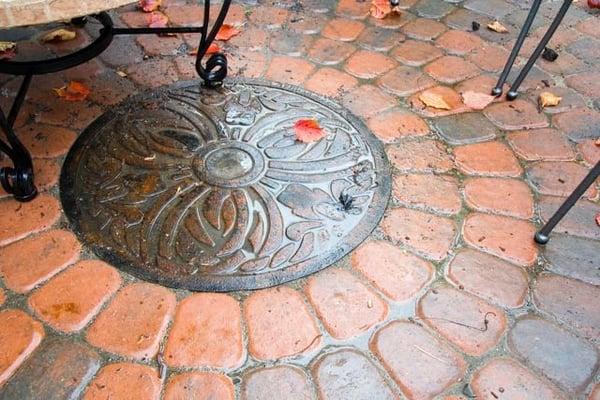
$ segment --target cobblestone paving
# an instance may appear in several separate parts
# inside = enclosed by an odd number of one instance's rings
[[[57,179],[63,158],[79,132],[107,108],[137,91],[195,77],[191,50],[197,36],[119,38],[101,58],[67,72],[36,78],[28,101],[17,122],[18,131],[36,159],[38,183],[43,192],[33,202],[21,204],[4,195],[0,202],[0,399],[8,399],[306,399],[568,399],[600,399],[598,348],[600,337],[600,230],[593,218],[600,212],[597,186],[590,189],[557,230],[546,250],[535,245],[531,236],[600,157],[600,111],[600,20],[580,1],[575,3],[551,45],[561,55],[554,64],[541,59],[523,86],[525,91],[516,102],[498,101],[477,113],[463,105],[459,93],[468,90],[489,93],[527,12],[518,0],[401,0],[402,15],[378,21],[368,16],[369,2],[312,0],[296,3],[286,0],[255,6],[233,5],[227,21],[241,26],[242,33],[224,44],[232,76],[259,77],[294,84],[338,100],[360,117],[385,144],[394,172],[394,194],[382,224],[367,241],[347,258],[319,274],[279,287],[261,291],[223,294],[176,291],[139,281],[96,259],[69,232],[58,198]],[[172,0],[162,7],[173,23],[188,24],[200,19],[200,6]],[[87,102],[67,102],[56,98],[52,90],[75,78],[93,89]],[[546,1],[524,47],[530,53],[561,2]],[[67,52],[88,38],[82,30],[77,41],[43,46],[32,42],[19,48],[22,55]],[[453,108],[448,111],[426,107],[418,98],[421,91],[443,92]],[[538,111],[535,100],[543,86],[564,98],[559,107]],[[131,7],[116,12],[123,25],[145,26],[145,15]],[[3,75],[0,102],[6,108],[19,83]],[[503,35],[484,29],[496,17],[511,31]],[[474,19],[483,25],[478,32],[470,32]]]

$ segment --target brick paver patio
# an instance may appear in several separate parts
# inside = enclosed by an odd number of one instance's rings
[[[196,77],[193,69],[195,36],[121,38],[98,59],[67,72],[39,77],[16,126],[35,159],[40,195],[30,203],[18,203],[3,194],[0,203],[0,399],[8,399],[317,399],[582,399],[599,400],[600,290],[600,228],[594,218],[600,214],[598,186],[591,188],[558,228],[545,250],[533,243],[533,234],[600,157],[600,19],[581,1],[575,3],[551,44],[561,56],[553,63],[540,59],[515,102],[500,100],[476,113],[462,103],[461,91],[490,92],[527,12],[518,0],[401,0],[402,15],[379,20],[370,17],[368,0],[284,0],[252,6],[233,4],[227,22],[240,26],[241,34],[220,45],[228,56],[231,76],[257,77],[294,84],[335,99],[360,116],[384,143],[394,171],[393,197],[381,225],[357,251],[319,274],[272,289],[222,294],[173,290],[140,281],[94,258],[70,232],[58,199],[58,175],[63,158],[80,131],[105,110],[134,92]],[[162,6],[174,25],[198,22],[202,8],[190,1],[172,0]],[[75,41],[43,46],[34,41],[19,48],[22,56],[69,51],[90,37],[81,29]],[[76,79],[92,88],[85,102],[64,102],[51,90]],[[524,49],[529,53],[558,8],[559,1],[545,1]],[[145,26],[147,17],[131,5],[115,13],[126,26]],[[452,110],[430,109],[418,99],[422,91],[444,94]],[[563,97],[560,106],[539,111],[536,102],[542,88]],[[0,105],[7,107],[19,81],[1,76]],[[497,17],[509,30],[508,34],[493,33],[484,27]],[[472,21],[479,21],[482,29],[472,33]]]

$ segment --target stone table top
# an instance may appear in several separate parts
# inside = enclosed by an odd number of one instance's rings
[[[102,1],[94,0],[0,0],[0,28],[8,28],[29,25],[41,24],[70,19],[112,9],[127,4],[135,2],[135,0],[106,0]]]

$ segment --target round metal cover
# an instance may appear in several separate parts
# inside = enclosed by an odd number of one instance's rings
[[[61,174],[61,197],[64,209],[80,239],[101,258],[140,278],[169,286],[194,290],[224,291],[263,288],[308,275],[335,262],[362,242],[377,225],[384,212],[390,193],[390,171],[383,147],[361,122],[335,103],[295,87],[252,80],[229,80],[220,88],[212,89],[188,82],[130,99],[101,116],[84,131],[68,154]],[[326,135],[317,141],[305,144],[295,139],[294,123],[303,119],[317,119]]]

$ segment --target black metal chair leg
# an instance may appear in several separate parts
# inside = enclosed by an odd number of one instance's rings
[[[496,85],[492,91],[492,95],[498,97],[502,94],[504,85],[513,66],[517,56],[519,53],[532,25],[541,4],[541,0],[535,0],[532,5],[523,27],[519,34],[514,46],[505,65],[505,66]]]
[[[557,29],[571,5],[573,0],[565,0],[558,13],[540,42],[512,85],[510,90],[507,94],[507,99],[512,100],[516,99],[518,95],[518,89],[541,54],[556,31]]]
[[[575,204],[600,175],[600,160],[592,169],[584,179],[577,187],[542,228],[535,235],[535,241],[539,244],[544,244],[548,243],[550,234],[555,227]]]

